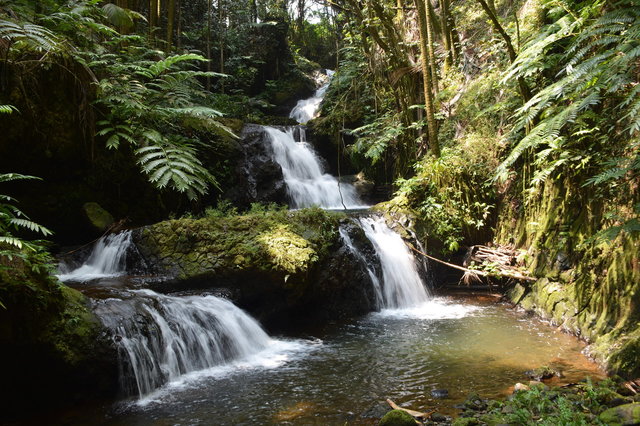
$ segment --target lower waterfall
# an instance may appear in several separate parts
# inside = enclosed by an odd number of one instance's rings
[[[107,299],[97,306],[96,312],[106,327],[111,330],[119,352],[122,387],[125,393],[142,397],[184,374],[226,364],[233,361],[246,359],[280,342],[269,337],[256,320],[229,301],[215,296],[197,296],[175,297],[159,294],[150,290],[137,290],[129,292],[131,297],[122,299]]]

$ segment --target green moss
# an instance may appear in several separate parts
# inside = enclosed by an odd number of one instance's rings
[[[291,273],[308,270],[309,266],[318,259],[316,252],[310,246],[309,241],[298,235],[290,231],[288,225],[281,225],[262,234],[258,237],[258,241],[263,244],[266,251],[271,257],[274,264],[279,267]]]
[[[96,229],[100,231],[105,231],[113,224],[114,220],[113,216],[107,211],[101,207],[98,203],[94,202],[89,202],[84,204],[82,208],[85,215],[89,221],[92,226]]]
[[[402,410],[392,410],[385,414],[382,418],[379,423],[380,426],[415,426],[416,422],[412,416],[406,412]]]
[[[626,404],[611,408],[600,414],[599,420],[610,426],[635,425],[640,424],[640,403],[633,403],[631,404]]]
[[[228,275],[238,270],[277,274],[283,277],[292,274],[303,275],[321,258],[329,254],[329,250],[339,237],[337,231],[342,215],[317,209],[305,209],[293,212],[278,209],[267,210],[255,208],[253,212],[245,215],[215,216],[198,219],[181,219],[162,222],[145,228],[140,246],[146,256],[169,271],[177,271],[178,278],[188,279],[204,274]]]

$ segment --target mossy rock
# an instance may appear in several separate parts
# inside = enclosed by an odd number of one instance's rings
[[[622,405],[612,408],[606,410],[599,415],[599,420],[610,426],[615,426],[636,425],[640,424],[640,403],[631,403]]]
[[[416,421],[411,415],[404,411],[395,409],[390,411],[382,417],[379,423],[380,426],[416,426]]]
[[[114,222],[113,216],[107,211],[101,207],[98,203],[94,202],[86,202],[82,207],[83,212],[85,216],[88,220],[91,226],[96,230],[102,232],[106,231]]]

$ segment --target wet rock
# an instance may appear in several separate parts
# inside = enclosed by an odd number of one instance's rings
[[[622,405],[612,408],[606,410],[599,415],[599,420],[610,426],[618,426],[635,425],[640,424],[640,403],[631,403]]]
[[[549,379],[555,376],[562,377],[562,373],[557,370],[547,366],[543,366],[535,369],[526,371],[524,374],[532,380],[536,381],[540,381]]]
[[[530,390],[530,387],[524,384],[520,383],[516,383],[514,387],[514,392],[526,391]]]
[[[463,404],[466,409],[471,410],[478,411],[487,409],[487,404],[478,394],[474,392],[469,394]]]
[[[442,414],[435,412],[437,413],[433,413],[430,418],[433,422],[446,422],[450,419],[448,417]]]
[[[434,389],[432,390],[431,391],[431,396],[435,398],[442,399],[447,398],[449,395],[449,393],[447,389]]]
[[[392,410],[385,414],[382,418],[379,423],[380,426],[415,426],[416,422],[413,417],[404,411],[400,410]]]
[[[282,204],[287,203],[286,187],[281,168],[273,159],[270,142],[262,126],[249,124],[244,127],[240,135],[238,158],[235,167],[232,172],[232,184],[229,190],[224,194],[224,198],[243,208],[249,207],[251,203],[262,202],[272,202]]]

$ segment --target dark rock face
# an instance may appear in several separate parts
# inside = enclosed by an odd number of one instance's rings
[[[273,159],[270,143],[265,139],[269,136],[264,132],[262,126],[250,124],[242,129],[240,145],[242,151],[235,166],[232,179],[235,185],[223,195],[239,207],[246,207],[255,202],[274,202],[280,204],[285,204],[287,200],[286,189],[281,167]]]

